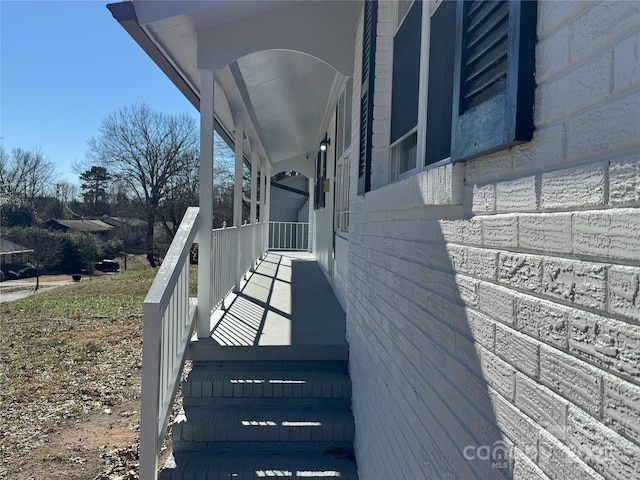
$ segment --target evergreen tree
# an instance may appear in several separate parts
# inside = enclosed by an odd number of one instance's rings
[[[107,213],[108,186],[111,181],[111,176],[107,171],[105,167],[99,166],[92,166],[90,169],[80,174],[82,197],[91,214],[95,215],[99,215]]]

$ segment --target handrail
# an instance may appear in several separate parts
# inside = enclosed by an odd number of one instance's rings
[[[197,300],[189,298],[189,253],[198,233],[199,208],[190,207],[187,211],[143,304],[144,328],[142,374],[142,403],[140,425],[140,480],[153,480],[157,478],[158,458],[182,373],[188,345],[195,329]],[[227,294],[234,289],[239,289],[243,273],[253,268],[256,262],[267,250],[268,223],[258,223],[249,225],[217,229],[211,232],[213,281],[210,287],[210,298],[214,307],[220,306]]]
[[[148,293],[143,303],[144,325],[140,430],[140,478],[144,480],[156,479],[157,473],[157,462],[182,372],[188,344],[195,326],[196,301],[189,299],[189,256],[191,247],[196,237],[199,209],[191,206],[185,214],[178,230]]]

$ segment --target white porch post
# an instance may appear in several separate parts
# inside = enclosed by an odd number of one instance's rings
[[[251,146],[251,183],[250,216],[250,222],[253,226],[251,231],[252,238],[251,253],[254,258],[252,258],[252,264],[251,271],[253,271],[256,264],[257,257],[256,252],[256,234],[258,226],[256,224],[257,220],[256,215],[257,217],[257,173],[259,160],[257,150],[257,143],[253,142]]]
[[[262,165],[260,170],[261,176],[260,201],[261,205],[260,218],[261,222],[266,222],[266,180],[267,176],[266,169],[266,160],[262,162],[261,161]]]
[[[259,160],[257,152],[257,144],[253,143],[251,149],[251,194],[250,217],[250,223],[255,225],[257,217],[257,173],[259,166]]]
[[[243,158],[243,141],[244,137],[243,120],[241,114],[237,113],[235,120],[235,155],[234,198],[233,217],[234,225],[238,226],[242,225],[242,202]]]
[[[210,320],[212,309],[211,291],[213,283],[212,249],[213,207],[214,117],[214,70],[201,70],[200,131],[200,155],[199,176],[200,180],[199,195],[198,260],[198,286],[197,333],[199,338],[207,338],[210,333]]]
[[[268,177],[267,168],[267,162],[265,158],[262,163],[261,172],[261,177],[260,200],[261,205],[260,214],[260,221],[265,224],[265,237],[263,240],[265,243],[265,247],[268,251],[269,245],[269,224],[267,216],[267,208],[266,204],[267,200],[267,181]]]
[[[270,180],[272,173],[272,169],[270,165],[267,165],[266,172],[267,170],[266,181],[266,196],[265,200],[266,210],[266,221],[269,222],[270,220],[270,200],[271,184]]]
[[[234,227],[237,227],[237,240],[238,244],[236,268],[236,287],[234,291],[239,292],[243,273],[241,270],[241,257],[247,253],[242,251],[242,233],[241,229],[242,221],[242,192],[243,170],[243,151],[244,129],[242,115],[236,112],[235,123],[235,150],[234,191],[233,218]]]

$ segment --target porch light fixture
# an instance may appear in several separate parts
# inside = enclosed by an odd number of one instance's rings
[[[328,138],[326,133],[325,132],[325,137],[320,143],[320,151],[325,152],[330,144],[330,139]]]

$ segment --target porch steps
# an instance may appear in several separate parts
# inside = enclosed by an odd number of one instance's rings
[[[351,408],[351,385],[345,361],[265,360],[196,362],[183,385],[183,410],[172,427],[173,453],[159,476],[163,480],[196,479],[317,478],[330,478],[357,479],[357,468],[353,452],[354,424]]]
[[[188,358],[196,362],[235,361],[323,361],[331,360],[342,361],[348,361],[348,347],[347,343],[328,345],[305,344],[295,345],[223,346],[219,345],[215,339],[200,339],[192,341],[189,347]]]

